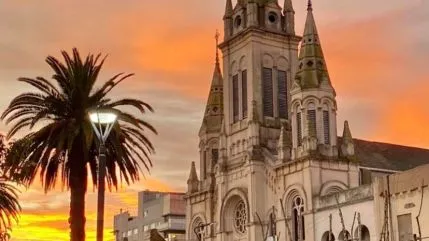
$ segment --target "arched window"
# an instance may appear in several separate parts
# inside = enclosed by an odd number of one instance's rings
[[[306,240],[305,239],[305,234],[304,217],[303,215],[304,211],[304,200],[299,196],[298,196],[293,199],[292,210],[293,233],[294,241]]]
[[[325,103],[323,110],[323,120],[324,138],[324,144],[330,144],[331,140],[330,135],[330,123],[329,110],[329,106],[326,104]]]
[[[317,131],[316,116],[316,112],[315,105],[312,103],[311,102],[308,106],[307,113],[307,121],[308,127],[307,125],[308,131],[308,135],[312,137],[317,137]]]
[[[203,239],[204,235],[204,229],[202,228],[198,228],[201,227],[203,224],[203,222],[201,218],[199,217],[197,217],[192,224],[192,230],[190,230],[192,234],[192,240],[194,241],[198,241]]]
[[[301,146],[302,144],[302,119],[301,112],[297,112],[296,118],[297,132],[297,142],[298,146]]]
[[[238,202],[235,207],[233,216],[234,226],[235,230],[239,233],[243,235],[246,231],[247,213],[245,204],[243,200],[242,200]]]
[[[350,233],[346,230],[342,230],[344,231],[341,231],[338,237],[338,240],[341,241],[351,241],[351,237]]]
[[[355,229],[354,237],[355,239],[359,239],[359,229],[360,231],[360,240],[363,241],[370,241],[370,233],[368,229],[365,225],[361,225]]]
[[[333,233],[328,231],[326,231],[323,235],[321,241],[335,241],[335,237]],[[329,235],[330,233],[330,237]]]

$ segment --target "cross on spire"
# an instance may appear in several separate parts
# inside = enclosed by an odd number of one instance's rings
[[[308,0],[308,6],[307,10],[310,11],[312,10],[312,1],[310,0]]]
[[[219,63],[219,58],[218,47],[220,34],[218,30],[216,29],[215,37],[216,43],[216,63]]]

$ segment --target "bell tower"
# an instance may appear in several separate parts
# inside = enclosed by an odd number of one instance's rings
[[[262,147],[276,155],[278,140],[283,123],[289,123],[290,117],[290,91],[293,78],[296,74],[298,47],[301,38],[295,35],[294,26],[294,11],[290,0],[285,1],[285,8],[280,7],[277,0],[238,0],[237,4],[233,7],[231,0],[227,0],[224,17],[224,27],[225,31],[224,40],[220,45],[223,55],[224,91],[224,121],[225,127],[227,156],[231,163],[243,158],[253,158],[249,156],[245,157],[247,152],[257,156]]]

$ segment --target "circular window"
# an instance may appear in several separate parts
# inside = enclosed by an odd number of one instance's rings
[[[278,18],[277,14],[273,12],[270,12],[268,16],[268,18],[269,22],[274,23],[276,23]]]
[[[242,20],[241,16],[237,16],[235,19],[234,23],[236,28],[240,27],[242,23]]]
[[[237,232],[243,234],[246,232],[246,227],[247,213],[244,201],[239,201],[241,202],[238,202],[234,210],[234,226]]]

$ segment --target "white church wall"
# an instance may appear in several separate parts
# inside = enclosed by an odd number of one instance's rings
[[[377,226],[380,231],[384,221],[384,210],[385,202],[384,193],[389,189],[391,194],[390,205],[391,218],[388,225],[393,236],[393,241],[403,241],[413,239],[414,234],[419,236],[418,226],[416,218],[420,212],[419,218],[422,238],[429,238],[429,178],[425,178],[429,172],[429,165],[424,165],[405,172],[383,177],[377,177],[374,183],[376,206]]]
[[[355,212],[360,213],[361,224],[366,226],[369,230],[370,236],[370,241],[374,241],[378,240],[378,235],[374,227],[375,220],[374,213],[374,200],[368,200],[361,202],[354,203],[347,205],[341,206],[345,227],[348,232],[351,232],[351,228],[353,223],[354,214]],[[335,238],[335,240],[339,240],[339,235],[342,230],[342,226],[338,208],[334,206],[328,209],[321,211],[317,211],[314,216],[314,225],[315,241],[327,241],[322,239],[323,235],[326,231],[329,231],[329,215],[332,214],[332,232]],[[353,228],[353,236],[356,237],[358,225],[357,216]]]

